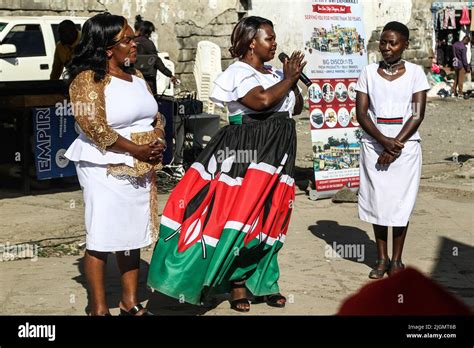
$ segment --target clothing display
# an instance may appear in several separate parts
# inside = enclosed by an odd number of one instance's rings
[[[463,6],[462,11],[462,13],[461,18],[459,23],[462,25],[466,25],[470,24],[469,14],[467,6]]]
[[[455,11],[453,7],[447,7],[445,10],[444,21],[443,25],[443,29],[456,29],[455,15]]]

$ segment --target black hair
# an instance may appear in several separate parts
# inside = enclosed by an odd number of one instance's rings
[[[245,17],[238,22],[234,28],[231,37],[231,46],[229,50],[233,58],[242,58],[249,49],[250,44],[255,37],[259,28],[263,25],[270,25],[273,29],[273,23],[269,20],[261,17],[255,16],[251,16],[249,17]]]
[[[402,23],[395,21],[393,21],[386,24],[383,29],[382,32],[389,31],[394,31],[398,33],[403,36],[408,42],[409,38],[409,30],[407,26]]]
[[[135,30],[135,31],[139,31],[141,36],[142,35],[148,37],[155,31],[155,27],[154,24],[150,21],[143,20],[143,16],[142,18],[140,14],[135,17],[136,21],[134,26]]]
[[[136,15],[135,18],[135,22],[134,27],[135,31],[139,31],[141,24],[143,21],[143,17],[140,15]]]
[[[58,24],[58,31],[59,41],[64,44],[69,45],[71,45],[76,40],[78,35],[78,31],[74,23],[70,20],[64,20]]]
[[[69,84],[81,71],[94,70],[94,80],[97,82],[103,80],[107,72],[107,49],[116,44],[123,38],[123,34],[127,28],[128,24],[125,17],[111,14],[107,12],[94,15],[84,23],[82,33],[81,39],[75,49],[73,58],[67,67],[69,78]],[[121,68],[126,72],[132,74],[136,71],[132,66],[129,67],[125,66]]]

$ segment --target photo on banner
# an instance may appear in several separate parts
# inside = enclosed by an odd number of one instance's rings
[[[347,187],[354,191],[359,189],[359,164],[361,131],[356,116],[356,95],[355,86],[360,73],[367,63],[367,43],[362,18],[362,6],[358,0],[320,0],[318,1],[308,1],[305,8],[303,37],[304,51],[307,62],[305,73],[313,83],[308,90],[315,184],[316,198],[330,197],[343,187]]]

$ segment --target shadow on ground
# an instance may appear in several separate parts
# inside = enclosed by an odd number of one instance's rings
[[[468,305],[474,308],[474,269],[473,265],[474,255],[474,247],[442,236],[439,242],[438,246],[436,262],[431,272],[431,277],[444,287],[462,299]]]
[[[296,166],[295,168],[295,172],[294,177],[296,186],[302,191],[306,191],[307,190],[309,185],[311,185],[314,181],[314,172],[313,168],[309,167],[310,168],[304,168]]]
[[[465,162],[470,159],[474,158],[474,156],[466,154],[461,154],[459,155],[458,156],[458,162],[464,163]],[[453,160],[453,157],[451,156],[444,158],[444,160],[451,161]]]
[[[320,220],[316,222],[316,224],[308,227],[309,231],[315,236],[325,241],[327,243],[325,250],[331,251],[331,248],[335,250],[341,257],[349,261],[362,263],[366,265],[371,269],[374,265],[377,257],[376,246],[375,242],[370,239],[368,234],[365,231],[353,226],[339,225],[338,221],[326,220]],[[346,252],[338,252],[338,250],[343,250]],[[361,255],[357,251],[362,251]]]
[[[111,253],[109,253],[107,261],[105,283],[106,296],[108,305],[111,309],[119,307],[119,303],[121,299],[121,289],[120,274],[115,255]],[[146,285],[146,279],[148,272],[149,264],[141,258],[140,263],[139,281],[138,292],[138,299],[140,303],[145,301],[150,297],[151,292]],[[83,257],[76,260],[74,265],[78,267],[79,275],[73,278],[72,279],[81,284],[87,292],[87,305],[84,310],[86,314],[90,312],[90,294],[88,290],[88,287],[84,270]]]
[[[148,303],[147,307],[150,311],[156,315],[202,315],[211,310],[215,309],[219,304],[227,299],[226,297],[222,297],[213,299],[212,302],[206,303],[201,306],[194,305],[184,302],[182,303],[177,299],[170,297],[158,292],[153,292],[150,297]]]
[[[149,263],[141,259],[140,264],[138,295],[139,302],[142,303],[148,300],[147,309],[155,315],[201,315],[215,308],[222,302],[228,299],[224,296],[215,298],[202,306],[197,306],[186,303],[180,303],[178,299],[175,299],[155,291],[153,292],[149,289],[146,282],[149,268]],[[121,290],[120,275],[115,255],[109,253],[107,263],[105,284],[107,301],[110,309],[118,308],[121,297]],[[86,314],[90,312],[90,295],[84,270],[83,259],[81,256],[74,264],[78,267],[79,275],[72,279],[83,286],[87,294],[87,306],[83,309]]]
[[[27,196],[52,194],[56,193],[77,191],[81,189],[76,177],[59,178],[46,180],[38,180],[30,178],[30,192],[26,194],[23,192],[22,185],[22,181],[18,179],[0,176],[1,183],[0,186],[0,199],[11,198],[15,198]]]
[[[474,308],[474,269],[473,265],[474,255],[474,247],[442,236],[439,242],[434,265],[430,275],[427,275],[432,279],[459,298],[470,307]],[[336,221],[326,220],[318,220],[316,225],[312,225],[308,228],[313,235],[323,240],[333,249],[337,246],[345,247],[341,250],[354,250],[353,245],[359,245],[364,247],[364,261],[359,261],[349,253],[339,253],[341,257],[350,261],[363,263],[370,268],[374,267],[377,255],[375,242],[371,240],[366,232],[356,227],[340,225]],[[416,266],[416,260],[413,260],[413,266]]]

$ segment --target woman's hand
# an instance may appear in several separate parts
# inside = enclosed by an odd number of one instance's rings
[[[303,62],[304,54],[300,51],[294,51],[289,59],[285,59],[283,66],[283,70],[285,79],[290,79],[292,82],[292,84],[296,84],[302,72],[304,67],[308,62]]]
[[[382,140],[381,144],[385,149],[385,151],[389,154],[393,156],[398,156],[403,148],[404,148],[404,144],[397,139],[396,138],[386,137],[384,136]]]
[[[395,156],[390,154],[384,150],[380,155],[377,161],[378,164],[382,166],[387,166],[391,163],[395,161],[398,156],[399,155]]]
[[[163,158],[163,152],[166,147],[162,142],[156,140],[147,144],[141,145],[137,145],[134,152],[132,156],[143,162],[146,162],[152,164],[156,164],[162,162]]]

